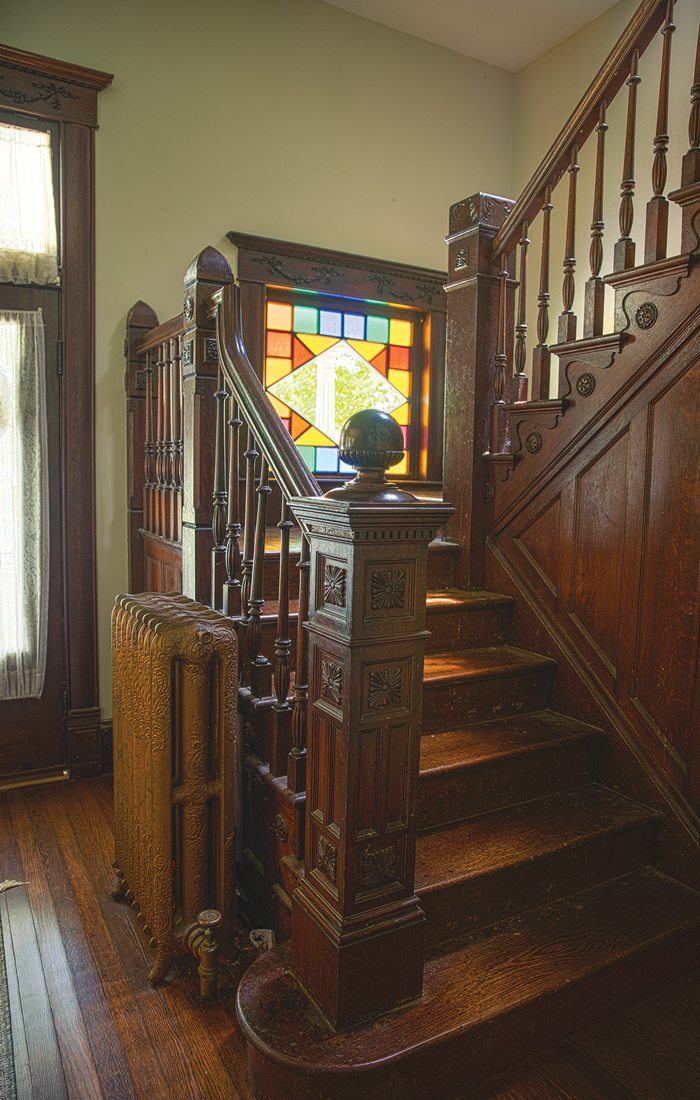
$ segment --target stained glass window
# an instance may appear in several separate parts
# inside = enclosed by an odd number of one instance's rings
[[[317,308],[311,305],[292,305],[268,300],[266,323],[265,387],[274,406],[298,446],[304,462],[316,474],[341,474],[354,472],[339,458],[337,446],[342,425],[354,412],[368,408],[380,409],[391,414],[402,427],[407,453],[401,463],[392,469],[392,474],[406,474],[409,468],[409,434],[411,423],[411,392],[410,351],[414,342],[415,326],[412,320],[359,313],[356,308]]]

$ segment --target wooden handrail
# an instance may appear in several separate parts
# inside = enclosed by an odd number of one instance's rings
[[[161,323],[149,330],[135,348],[136,354],[142,354],[157,347],[161,344],[182,335],[185,330],[183,315],[179,315]]]
[[[558,181],[569,166],[572,146],[581,148],[598,122],[601,101],[610,104],[628,76],[633,52],[637,50],[642,54],[664,22],[668,0],[643,0],[603,64],[598,73],[538,167],[493,241],[493,253],[496,257],[504,253],[508,256],[519,240],[523,221],[532,222],[542,206],[546,188]]]
[[[318,482],[303,462],[296,445],[277,414],[251,364],[243,341],[240,310],[240,292],[237,284],[227,284],[212,295],[211,301],[215,312],[217,337],[220,360],[226,382],[234,397],[286,499],[294,497],[316,497],[322,495]]]

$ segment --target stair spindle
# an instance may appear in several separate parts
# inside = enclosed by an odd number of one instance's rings
[[[540,280],[538,298],[537,329],[538,343],[533,350],[532,383],[531,391],[533,400],[545,400],[549,398],[550,378],[550,366],[551,354],[547,345],[549,330],[549,305],[550,301],[549,280],[551,219],[553,207],[551,200],[552,189],[550,184],[546,186],[542,210],[543,220],[540,267]]]
[[[306,785],[306,754],[307,732],[308,682],[308,634],[305,628],[309,612],[310,551],[307,538],[302,536],[298,567],[299,573],[298,605],[295,670],[292,723],[292,748],[289,752],[287,782],[288,788],[296,793],[304,790]]]
[[[629,90],[623,168],[623,176],[620,193],[621,198],[619,214],[620,237],[615,246],[614,255],[614,271],[619,272],[634,267],[636,247],[631,235],[634,217],[636,113],[637,97],[637,89],[641,79],[638,74],[639,58],[639,51],[635,50],[632,55],[630,74],[626,82]]]
[[[172,422],[173,450],[173,514],[172,539],[176,541],[181,539],[182,517],[183,480],[183,461],[184,457],[182,431],[182,336],[177,336],[174,341],[173,356]]]
[[[241,565],[241,608],[243,616],[247,621],[250,596],[251,577],[253,565],[256,476],[256,465],[259,455],[252,432],[249,426],[247,434],[247,444],[244,458],[246,463],[243,542],[243,555]]]
[[[153,429],[153,352],[147,354],[145,373],[146,379],[145,390],[144,471],[143,520],[145,530],[151,532],[153,528],[153,496],[155,472],[154,467],[155,463]]]
[[[219,366],[218,385],[214,397],[217,403],[216,412],[215,445],[212,524],[213,545],[212,550],[212,577],[211,606],[218,609],[219,581],[225,557],[225,537],[227,496],[226,489],[225,420],[225,405],[228,394],[224,386],[221,368]]]
[[[164,376],[165,364],[163,343],[157,347],[157,359],[156,424],[155,451],[155,472],[154,515],[153,532],[158,535],[164,535],[164,530],[162,521],[163,511],[164,459]]]
[[[170,340],[163,343],[163,378],[164,382],[163,399],[163,453],[162,509],[161,534],[166,538],[170,538],[172,497],[172,477],[173,455],[171,411],[172,376],[172,345]]]
[[[242,423],[238,406],[229,392],[227,399],[231,413],[228,423],[228,463],[227,510],[225,540],[225,557],[226,579],[224,585],[223,610],[226,615],[244,614],[245,610],[241,605],[241,553],[239,540],[241,532],[240,513],[239,466],[240,430]]]
[[[591,275],[585,287],[584,337],[602,335],[604,322],[605,285],[600,276],[603,260],[603,245],[604,223],[603,217],[604,183],[605,137],[608,127],[606,120],[607,103],[603,101],[600,106],[599,119],[596,129],[597,135],[596,163],[592,221],[591,227],[590,262]]]
[[[489,439],[489,450],[492,455],[502,453],[502,441],[504,425],[507,362],[506,339],[507,311],[507,282],[508,276],[507,257],[504,252],[500,258],[498,320],[497,349],[494,362],[494,401],[491,407]]]
[[[691,88],[690,111],[688,127],[689,139],[689,148],[683,159],[682,182],[683,186],[700,181],[700,27],[699,25],[695,60],[693,84]]]
[[[288,503],[283,498],[280,521],[277,525],[280,531],[280,558],[278,596],[278,614],[277,635],[275,641],[275,665],[274,680],[276,700],[275,710],[289,710],[288,698],[290,682],[290,664],[291,640],[289,632],[289,550],[290,532],[294,525],[289,515]]]
[[[272,490],[269,484],[269,463],[263,454],[261,458],[259,481],[256,491],[257,501],[250,597],[248,604],[247,629],[247,647],[253,697],[269,696],[269,678],[270,662],[261,652],[262,629],[261,618],[264,601],[263,591],[267,503]]]
[[[564,275],[562,289],[563,309],[559,319],[558,339],[560,343],[567,343],[576,340],[577,318],[572,309],[575,295],[575,279],[576,259],[575,244],[577,175],[579,170],[578,159],[578,146],[573,146],[568,170],[569,176],[569,187],[566,232],[565,255],[563,265]]]
[[[515,370],[513,400],[519,402],[528,400],[528,380],[525,370],[527,351],[527,333],[526,310],[527,284],[527,254],[530,241],[528,235],[528,222],[524,220],[519,243],[520,251],[520,260],[517,321],[515,329],[515,347],[514,356]]]
[[[647,206],[645,246],[645,262],[649,263],[665,258],[667,254],[668,216],[669,203],[664,194],[667,176],[667,155],[669,143],[668,118],[671,49],[672,37],[675,27],[672,20],[675,0],[667,0],[665,21],[661,31],[663,42],[661,70],[652,174],[652,183],[653,195]]]

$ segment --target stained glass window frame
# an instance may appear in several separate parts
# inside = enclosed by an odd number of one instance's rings
[[[267,337],[269,331],[267,321],[267,306],[273,304],[295,306],[302,310],[312,308],[320,312],[362,315],[365,320],[369,317],[382,317],[388,320],[407,321],[413,322],[413,339],[409,351],[407,375],[411,378],[409,401],[410,419],[407,432],[407,464],[404,472],[391,471],[389,476],[398,481],[414,482],[422,480],[422,469],[425,465],[425,441],[421,413],[430,391],[430,364],[424,354],[424,326],[430,316],[427,311],[389,302],[326,294],[319,292],[267,284],[262,321],[263,339],[261,371],[263,383],[270,397],[269,386],[274,385],[277,379],[268,382],[267,363]],[[342,468],[338,471],[312,470],[319,482],[347,480],[353,472]],[[352,336],[344,337],[342,330],[336,339],[360,339]],[[302,451],[306,462],[310,456]],[[387,348],[394,346],[387,342]]]

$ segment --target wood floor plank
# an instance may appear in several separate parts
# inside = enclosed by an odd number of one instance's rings
[[[2,930],[12,1034],[15,1077],[17,1100],[31,1100],[32,1092],[29,1056],[26,1039],[12,939],[9,930],[9,916],[6,895],[2,894],[0,898],[0,923]]]

